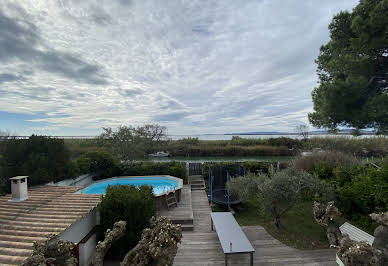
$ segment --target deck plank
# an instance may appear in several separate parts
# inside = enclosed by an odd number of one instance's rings
[[[191,198],[194,218],[194,230],[191,232],[183,232],[183,238],[174,261],[174,265],[214,265],[219,266],[224,265],[224,254],[216,232],[211,231],[211,226],[210,215],[211,211],[205,190],[193,190],[191,192],[192,200]],[[289,265],[293,266],[300,265],[336,265],[335,258],[335,249],[313,250],[298,250],[285,245],[268,234],[262,226],[244,226],[242,228],[247,237],[251,242],[256,252],[254,254],[254,261],[255,265]],[[228,257],[228,265],[249,265],[249,257],[245,254],[233,254]]]

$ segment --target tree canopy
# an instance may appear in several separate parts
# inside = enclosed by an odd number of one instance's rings
[[[309,114],[309,120],[316,128],[325,127],[334,130],[339,126],[353,127],[357,129],[366,128],[375,128],[380,133],[387,134],[388,128],[388,0],[363,0],[350,12],[344,11],[334,16],[329,26],[331,40],[320,48],[320,53],[316,61],[318,66],[317,71],[320,85],[313,90],[312,95],[314,106],[314,112]]]
[[[164,127],[157,124],[147,124],[147,125],[136,127],[120,125],[116,130],[111,128],[103,128],[103,133],[99,136],[99,140],[101,141],[103,145],[108,146],[116,156],[123,160],[130,160],[137,156],[143,156],[148,152],[156,148],[161,148],[163,142],[167,140],[167,129]]]

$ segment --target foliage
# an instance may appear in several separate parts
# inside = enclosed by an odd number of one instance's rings
[[[249,174],[235,178],[232,178],[227,186],[228,191],[233,195],[237,196],[242,202],[246,203],[253,199],[253,198],[258,197],[258,186],[261,185],[261,181],[258,177],[257,175],[250,173]]]
[[[308,201],[295,204],[282,218],[282,230],[277,229],[273,222],[271,214],[260,212],[261,204],[258,198],[255,198],[248,202],[243,203],[241,208],[236,210],[235,217],[238,223],[242,226],[255,226],[259,225],[264,227],[267,232],[276,239],[288,246],[299,249],[320,249],[327,248],[328,244],[325,229],[316,223],[311,211],[312,207],[312,202]]]
[[[99,207],[101,219],[101,224],[105,230],[113,227],[114,223],[117,221],[125,221],[127,225],[125,236],[113,244],[109,252],[114,255],[122,257],[132,248],[137,244],[140,239],[142,230],[149,226],[149,219],[156,214],[154,198],[152,191],[152,187],[144,185],[138,188],[131,186],[115,185],[117,186],[107,186],[106,193],[101,202]]]
[[[306,143],[304,144],[304,148],[310,150],[314,148],[320,148],[327,151],[339,151],[345,153],[352,154],[359,157],[380,157],[388,155],[388,138],[383,136],[377,137],[358,138],[350,137],[339,136],[337,137],[310,137]]]
[[[388,77],[388,59],[387,55],[388,47],[388,2],[384,0],[363,0],[350,12],[345,11],[335,15],[329,27],[331,40],[320,48],[320,53],[316,62],[318,66],[319,87],[315,88],[312,94],[314,105],[314,112],[309,114],[309,120],[315,127],[327,127],[333,129],[339,126],[349,126],[357,129],[364,128],[377,128],[380,133],[386,134],[388,129],[388,89],[387,85]]]
[[[63,140],[54,138],[33,135],[27,139],[16,139],[12,138],[1,141],[3,153],[2,159],[0,161],[0,185],[3,191],[8,192],[10,191],[9,182],[8,178],[19,175],[25,175],[29,176],[28,185],[35,185],[47,183],[53,181],[55,182],[69,178],[73,178],[76,174],[77,170],[71,162],[69,152],[65,145]]]
[[[330,151],[326,152],[315,152],[308,156],[301,156],[294,159],[292,163],[296,169],[303,170],[314,174],[320,178],[325,179],[329,179],[333,174],[333,170],[337,167],[342,167],[346,168],[357,165],[359,162],[356,157],[341,152],[335,151]]]
[[[145,155],[151,150],[155,148],[162,148],[163,142],[167,140],[167,135],[166,128],[156,124],[154,125],[150,124],[143,126],[139,127],[125,126],[119,126],[115,131],[111,128],[103,128],[104,132],[99,136],[99,140],[102,145],[107,147],[122,160],[132,160],[136,157]]]
[[[107,152],[101,151],[91,151],[81,156],[77,161],[77,165],[81,173],[92,173],[99,179],[110,177],[121,174],[120,164],[118,160],[114,156]]]
[[[375,226],[369,216],[370,213],[375,212],[386,211],[388,204],[388,167],[384,167],[382,170],[370,168],[366,169],[366,173],[361,172],[353,178],[351,182],[346,182],[343,186],[339,187],[338,196],[338,206],[345,218],[349,219],[361,227],[368,231],[372,231]]]
[[[186,169],[181,163],[177,162],[160,162],[162,163],[156,162],[133,162],[124,165],[123,170],[124,175],[134,176],[143,175],[169,175],[183,179],[184,183],[187,183]]]
[[[326,200],[332,197],[333,193],[331,188],[326,184],[313,177],[306,172],[290,168],[282,171],[277,171],[271,170],[268,175],[264,174],[255,175],[251,173],[244,177],[238,177],[231,180],[228,186],[228,190],[240,197],[241,199],[246,201],[255,197],[259,198],[263,210],[272,215],[276,227],[280,229],[280,218],[296,204],[296,203],[316,197],[322,198]]]
[[[182,238],[182,232],[181,225],[174,225],[165,217],[157,217],[159,218],[152,217],[150,221],[150,227],[143,230],[141,239],[135,248],[128,252],[124,259],[120,264],[122,266],[143,266],[147,265],[154,266],[159,266],[172,265],[178,249],[178,243],[180,243]]]

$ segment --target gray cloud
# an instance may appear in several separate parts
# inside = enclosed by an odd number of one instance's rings
[[[46,71],[60,74],[68,78],[91,84],[104,85],[108,83],[101,73],[102,70],[100,66],[90,64],[82,60],[80,56],[61,51],[48,47],[41,37],[41,34],[37,26],[32,22],[20,17],[10,17],[6,15],[2,9],[0,9],[0,59],[5,62],[16,59],[25,62],[29,62],[36,65]],[[17,7],[13,6],[14,10]]]
[[[154,116],[153,119],[158,122],[175,121],[180,120],[189,115],[188,114],[187,112],[173,112],[171,113],[159,114]]]
[[[328,26],[333,16],[341,10],[353,8],[359,0],[336,1],[294,0],[275,1],[265,0],[223,0],[120,1],[102,0],[97,3],[91,0],[41,1],[37,4],[28,0],[11,1],[5,0],[0,3],[0,75],[0,111],[27,113],[37,112],[51,114],[44,118],[32,121],[48,123],[41,130],[57,130],[58,134],[67,128],[86,128],[96,131],[103,126],[114,127],[121,124],[139,125],[157,122],[167,126],[170,133],[214,133],[267,130],[292,130],[298,124],[307,123],[307,113],[312,110],[311,93],[317,81],[315,60],[320,46],[328,41]]]
[[[20,76],[8,73],[3,73],[1,74],[0,75],[0,84],[3,83],[7,82],[11,82],[20,80],[24,80],[24,78]]]

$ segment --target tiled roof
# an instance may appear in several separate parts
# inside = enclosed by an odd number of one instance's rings
[[[101,195],[83,194],[74,194],[80,187],[39,186],[29,189],[27,200],[20,202],[9,202],[11,195],[0,197],[0,265],[9,264],[21,264],[26,258],[32,254],[33,241],[44,241],[49,234],[59,234],[66,230],[67,228],[93,209],[101,202]]]

